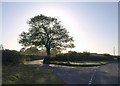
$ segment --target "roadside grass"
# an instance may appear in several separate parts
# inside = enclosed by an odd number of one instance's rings
[[[24,65],[14,66],[8,65],[10,66],[3,66],[2,69],[2,84],[64,84],[64,82],[56,75],[44,68],[40,67],[33,67],[29,65]]]
[[[54,64],[60,65],[73,66],[81,66],[85,67],[92,66],[98,66],[107,64],[109,62],[96,61],[84,61],[74,62],[70,62],[56,61],[52,61],[49,63]]]

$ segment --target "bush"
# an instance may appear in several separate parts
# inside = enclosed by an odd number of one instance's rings
[[[87,51],[83,52],[83,55],[86,57],[90,56],[90,52],[85,52]]]
[[[68,51],[68,54],[77,54],[77,52],[75,51]]]
[[[20,64],[22,62],[22,58],[23,56],[18,52],[14,50],[2,50],[2,64]]]
[[[102,54],[105,56],[112,56],[110,54],[104,53],[106,54]]]

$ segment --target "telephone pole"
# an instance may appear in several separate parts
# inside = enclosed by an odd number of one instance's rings
[[[113,49],[114,57],[115,55],[115,47],[114,45]]]

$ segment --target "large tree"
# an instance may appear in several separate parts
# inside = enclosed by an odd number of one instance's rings
[[[53,17],[48,17],[44,15],[40,14],[42,15],[33,16],[35,17],[31,18],[30,19],[27,23],[28,23],[30,27],[28,31],[29,32],[22,32],[20,35],[19,43],[20,43],[24,46],[30,46],[41,47],[45,47],[46,49],[47,56],[45,60],[44,58],[44,63],[48,64],[49,62],[50,54],[50,50],[54,48],[59,49],[73,48],[74,46],[73,41],[74,43],[73,37],[69,36],[68,34],[69,32],[61,25],[61,21],[58,21],[58,19]]]

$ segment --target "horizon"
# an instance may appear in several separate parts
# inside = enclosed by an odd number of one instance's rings
[[[90,54],[104,55],[104,54],[108,54],[113,56],[119,56],[119,55],[115,55],[116,54],[113,55],[109,53],[96,53],[96,52],[88,52],[88,51],[79,52],[79,51],[73,51],[71,50],[71,52],[82,53],[86,52],[86,53],[90,53]],[[2,44],[0,44],[0,50],[10,50],[10,49],[4,49],[4,47],[2,46]],[[69,53],[69,51],[63,51],[61,50],[61,52],[63,54]],[[39,49],[39,48],[37,48],[39,51],[42,51],[46,49]],[[20,52],[20,50],[15,50],[15,51]],[[28,48],[26,48],[27,50]],[[14,51],[14,50],[13,50]],[[46,53],[46,52],[45,53]]]
[[[20,33],[22,33],[22,31],[27,31],[29,28],[27,23],[25,22],[31,18],[37,15],[38,15],[42,14],[47,16],[56,17],[61,21],[63,26],[68,30],[70,36],[72,36],[74,40],[74,43],[76,47],[72,49],[68,49],[65,51],[63,52],[71,51],[82,52],[87,51],[91,53],[95,53],[102,54],[107,53],[111,55],[114,55],[114,46],[115,48],[115,55],[118,55],[118,6],[117,2],[71,2],[73,3],[67,2],[61,3],[55,2],[57,3],[45,2],[32,3],[28,2],[27,3],[23,2],[21,3],[17,2],[6,2],[2,4],[2,19],[3,31],[2,29],[3,41],[0,43],[2,43],[4,48],[7,49],[15,50],[20,51],[20,50],[22,47],[17,41],[19,37]]]

